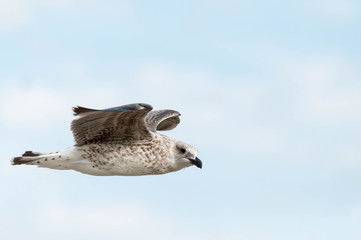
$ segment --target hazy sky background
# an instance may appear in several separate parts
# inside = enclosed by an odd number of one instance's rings
[[[354,0],[250,1],[185,1],[11,0],[0,0],[0,120],[1,144],[0,179],[0,239],[55,240],[139,239],[238,240],[276,240],[361,239],[361,2]],[[71,171],[59,171],[26,166],[10,166],[10,159],[28,150],[48,152],[74,145],[69,123],[73,119],[71,107],[78,105],[95,108],[107,108],[135,102],[145,102],[153,105],[155,109],[174,109],[181,112],[181,125],[165,134],[196,146],[204,165],[202,170],[192,167],[168,175],[137,177],[94,177]]]

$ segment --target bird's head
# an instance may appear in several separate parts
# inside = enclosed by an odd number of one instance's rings
[[[198,167],[198,168],[202,168],[202,164],[201,160],[197,157],[198,153],[198,151],[192,146],[188,144],[178,141],[177,140],[173,146],[173,148],[174,164],[177,169],[182,169],[180,168],[188,167],[194,165]]]

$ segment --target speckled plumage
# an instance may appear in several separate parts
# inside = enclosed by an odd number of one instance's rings
[[[195,165],[201,169],[202,163],[197,157],[198,152],[195,148],[185,143],[174,140],[164,135],[158,133],[157,130],[162,131],[173,129],[179,122],[179,113],[173,110],[151,111],[153,106],[146,104],[130,104],[119,107],[99,110],[78,107],[74,108],[74,115],[79,118],[73,120],[71,125],[74,138],[76,143],[73,147],[46,154],[29,151],[27,151],[20,157],[16,157],[11,160],[13,165],[25,164],[62,170],[72,169],[86,174],[104,176],[118,175],[131,176],[161,174],[177,171],[185,167]]]

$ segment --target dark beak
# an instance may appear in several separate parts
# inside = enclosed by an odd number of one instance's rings
[[[202,161],[197,157],[194,159],[189,159],[191,163],[199,168],[202,168]]]

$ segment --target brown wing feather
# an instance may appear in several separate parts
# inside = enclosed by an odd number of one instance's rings
[[[132,104],[119,107],[102,110],[98,110],[80,107],[74,108],[74,114],[80,118],[73,120],[71,127],[74,137],[77,146],[93,143],[110,142],[116,142],[121,143],[142,140],[149,140],[152,138],[152,134],[148,129],[145,121],[145,117],[152,109],[151,105],[143,104]]]

